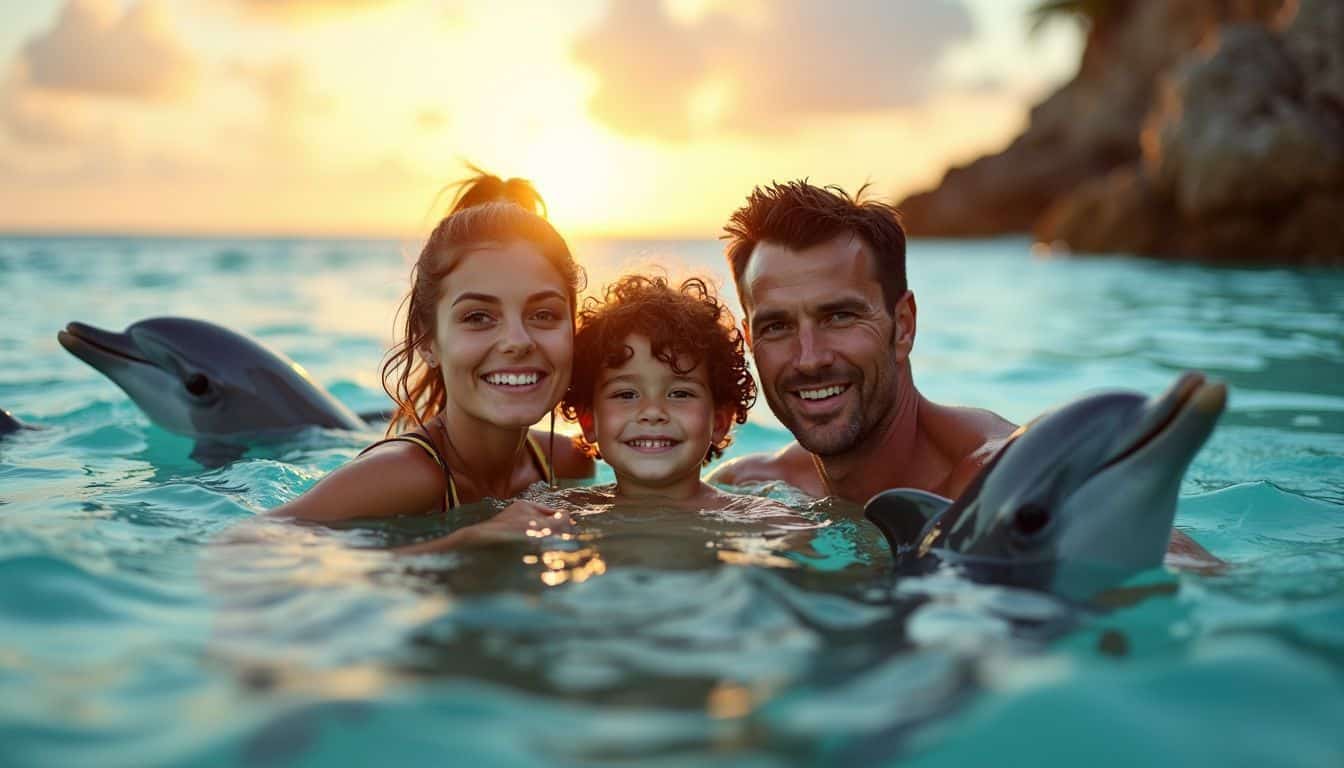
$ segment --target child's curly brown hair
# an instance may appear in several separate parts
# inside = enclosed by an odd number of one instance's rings
[[[731,312],[703,278],[688,278],[674,289],[665,277],[630,274],[607,286],[603,297],[587,297],[578,313],[571,383],[559,409],[568,420],[577,421],[581,412],[592,412],[597,384],[603,370],[622,366],[634,353],[625,341],[634,334],[649,338],[652,356],[684,375],[704,363],[715,409],[731,407],[733,423],[742,424],[756,399],[756,385],[747,367],[743,338]],[[709,447],[704,462],[720,457],[732,440],[728,434]],[[576,442],[590,456],[601,458],[596,446],[580,437]]]

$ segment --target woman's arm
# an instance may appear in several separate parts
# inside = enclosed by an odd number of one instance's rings
[[[355,518],[375,518],[414,514],[429,514],[441,509],[445,491],[443,472],[421,448],[407,443],[388,443],[357,458],[333,471],[296,499],[267,512],[267,516],[315,522],[335,522]]]
[[[573,520],[568,515],[529,501],[516,500],[489,520],[457,530],[450,534],[432,540],[394,549],[397,554],[427,554],[498,543],[524,541],[555,535],[574,534]]]

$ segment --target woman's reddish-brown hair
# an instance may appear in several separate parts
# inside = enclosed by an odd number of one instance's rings
[[[682,375],[705,363],[714,409],[731,408],[733,422],[743,424],[756,398],[756,386],[747,367],[743,338],[729,309],[702,278],[689,278],[673,289],[666,278],[628,274],[607,287],[602,298],[588,296],[578,316],[571,385],[559,407],[567,419],[578,421],[581,412],[592,413],[598,380],[603,370],[623,366],[634,353],[627,340],[634,334],[648,338],[652,355]],[[727,435],[708,448],[705,461],[720,457],[732,438]],[[600,458],[597,447],[580,438],[578,445],[590,455]]]
[[[415,426],[424,427],[425,422],[442,411],[446,404],[446,394],[440,374],[421,360],[416,351],[434,337],[435,309],[442,295],[443,279],[452,272],[466,254],[484,244],[523,241],[533,244],[561,276],[566,285],[571,315],[575,307],[582,274],[564,240],[545,217],[547,208],[533,184],[523,178],[502,179],[473,167],[474,175],[456,184],[457,190],[450,212],[431,232],[412,270],[410,291],[403,301],[404,317],[397,344],[391,349],[383,367],[383,387],[398,405],[386,432],[391,435]]]

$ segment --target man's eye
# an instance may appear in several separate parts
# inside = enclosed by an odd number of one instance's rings
[[[846,311],[831,312],[827,319],[834,324],[842,324],[852,322],[858,317],[854,312]]]
[[[759,335],[766,336],[780,335],[788,330],[788,324],[782,321],[775,321],[764,324],[760,329]]]

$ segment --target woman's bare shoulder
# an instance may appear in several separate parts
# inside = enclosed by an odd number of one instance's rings
[[[440,510],[445,490],[444,472],[430,455],[417,445],[403,442],[390,442],[378,446],[333,471],[299,497],[271,511],[267,515],[321,522],[331,522],[355,518],[373,518],[412,514],[425,514]]]
[[[553,454],[549,430],[531,429],[530,434],[554,466],[557,477],[569,479],[586,479],[594,476],[596,468],[594,460],[580,449],[574,439],[566,435],[556,434],[554,441],[554,449]]]

